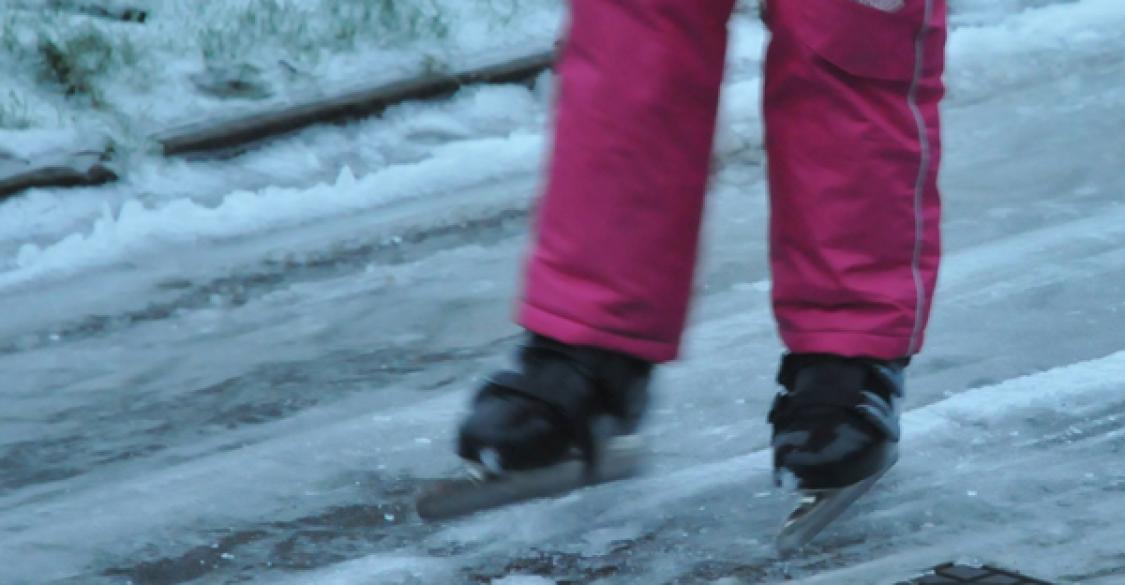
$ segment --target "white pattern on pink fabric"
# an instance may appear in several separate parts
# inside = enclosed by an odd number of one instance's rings
[[[894,12],[903,8],[905,4],[905,0],[853,0],[861,4],[888,12]]]

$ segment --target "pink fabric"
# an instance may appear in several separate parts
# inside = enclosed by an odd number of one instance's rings
[[[903,9],[892,14],[849,0],[772,0],[767,8],[773,36],[768,53],[764,97],[772,213],[770,234],[775,310],[782,337],[792,351],[894,358],[918,352],[936,279],[939,252],[937,171],[940,152],[938,121],[945,24],[945,0],[907,0]],[[726,45],[726,26],[734,0],[572,0],[572,24],[558,69],[560,80],[552,158],[528,265],[519,322],[531,330],[564,342],[608,348],[657,362],[676,358],[688,309]],[[917,36],[926,20],[920,83],[914,84]],[[919,116],[928,139],[925,149],[919,140]]]
[[[898,12],[888,12],[842,0],[771,1],[768,14],[773,35],[767,56],[764,101],[771,202],[771,251],[774,309],[783,341],[793,351],[894,358],[916,353],[921,347],[938,268],[940,249],[940,207],[937,178],[940,149],[938,103],[941,97],[945,34],[945,2],[911,0]],[[924,127],[928,142],[923,149],[919,124]],[[919,47],[919,33],[925,22],[929,24]]]

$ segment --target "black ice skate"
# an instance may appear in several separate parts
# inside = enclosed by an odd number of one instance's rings
[[[595,348],[572,346],[533,334],[519,352],[517,370],[494,373],[474,399],[472,411],[460,427],[458,453],[467,462],[467,477],[441,481],[421,496],[416,506],[421,517],[430,520],[448,518],[523,500],[560,494],[583,486],[637,475],[642,465],[642,442],[636,433],[647,403],[651,364],[632,357]]]
[[[904,392],[903,371],[908,360],[888,361],[843,358],[827,355],[791,355],[783,359],[778,379],[784,389],[776,398],[769,416],[773,429],[774,474],[778,485],[795,488],[802,495],[798,505],[787,519],[777,539],[778,548],[783,553],[793,552],[806,544],[870,488],[897,460],[900,434],[898,408]]]

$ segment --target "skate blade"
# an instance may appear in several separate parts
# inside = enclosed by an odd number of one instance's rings
[[[874,485],[889,469],[888,468],[862,481],[847,487],[837,489],[810,491],[802,495],[800,502],[786,520],[776,538],[777,551],[784,556],[794,553],[804,547],[857,500],[870,490]]]
[[[569,460],[547,468],[509,473],[502,476],[488,476],[477,471],[469,473],[467,477],[439,481],[420,495],[416,502],[416,509],[420,518],[427,521],[446,520],[485,510],[532,499],[558,496],[583,487],[629,478],[640,474],[643,468],[645,450],[643,440],[634,435],[611,439],[604,448],[597,469],[589,470],[585,462],[579,459]]]

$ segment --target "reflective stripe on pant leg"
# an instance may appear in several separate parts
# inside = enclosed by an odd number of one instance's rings
[[[771,265],[774,275],[774,306],[782,338],[791,350],[895,358],[916,352],[921,346],[938,264],[940,203],[935,176],[940,158],[938,103],[940,99],[944,18],[944,0],[908,0],[900,10],[887,12],[844,0],[807,0],[788,2],[772,1],[767,14],[773,34],[766,61],[765,120],[771,196]]]

